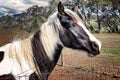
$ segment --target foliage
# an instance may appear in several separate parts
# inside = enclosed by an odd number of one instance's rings
[[[109,32],[115,32],[119,33],[120,31],[119,27],[120,19],[120,0],[70,0],[66,0],[67,2],[65,3],[69,3],[65,6],[71,6],[71,5],[68,4],[71,3],[73,4],[72,7],[75,3],[77,1],[79,10],[78,9],[78,13],[84,22],[86,26],[89,30],[94,31],[96,32],[96,25],[94,28],[94,24],[91,23],[91,19],[92,21],[94,20],[95,22],[93,23],[97,23],[97,32],[101,32],[103,31],[101,30]],[[71,2],[68,1],[73,1]]]

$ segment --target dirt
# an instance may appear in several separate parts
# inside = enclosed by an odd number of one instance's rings
[[[101,54],[95,57],[88,57],[86,54],[86,52],[74,50],[68,48],[64,48],[62,52],[62,53],[64,56],[64,66],[61,66],[61,57],[59,60],[55,68],[49,77],[49,80],[120,80],[120,61],[117,59],[119,58],[120,59],[120,55],[108,54],[104,53],[103,49],[104,50],[108,50],[115,49],[120,50],[120,35],[118,34],[95,34],[96,37],[102,41],[102,50]],[[0,29],[0,46],[1,46],[7,43],[12,41],[15,36],[20,37],[18,36],[22,36],[26,37],[30,34],[24,31],[20,31],[19,29],[8,30],[4,30]],[[108,57],[112,57],[112,59],[110,58]],[[117,58],[115,57],[119,57]]]
[[[6,29],[0,28],[0,46],[4,45],[13,41],[14,39],[22,37],[21,38],[25,37],[24,38],[29,36],[29,33],[25,31],[18,29],[20,28],[15,28],[4,30]]]
[[[60,66],[61,63],[59,59],[59,61],[58,64],[53,71],[49,78],[49,80],[119,80],[120,78],[120,62],[115,62],[111,60],[105,59],[103,57],[108,55],[106,55],[102,54],[98,56],[94,57],[89,57],[86,55],[84,55],[84,52],[80,52],[72,50],[66,48],[63,52],[64,52],[64,66]]]

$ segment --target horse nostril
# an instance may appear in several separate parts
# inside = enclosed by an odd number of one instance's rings
[[[96,55],[100,54],[99,47],[97,43],[93,42],[92,42],[91,46],[92,50],[91,48],[92,52],[93,53],[91,54]]]
[[[98,46],[94,41],[92,44],[93,49],[94,48],[98,48]]]
[[[99,52],[99,48],[97,44],[94,42],[92,44],[93,51]]]

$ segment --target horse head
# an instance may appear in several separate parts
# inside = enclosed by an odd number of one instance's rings
[[[66,9],[64,9],[64,7],[61,2],[58,5],[58,12],[57,16],[61,25],[62,29],[59,30],[59,33],[60,39],[64,46],[75,49],[86,51],[89,54],[87,55],[94,56],[100,53],[101,49],[101,42],[92,35],[87,29],[80,18],[79,17],[74,11]]]

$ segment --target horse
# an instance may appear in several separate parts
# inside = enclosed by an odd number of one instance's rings
[[[58,4],[58,11],[54,12],[51,16],[50,15],[46,22],[42,24],[39,30],[38,30],[29,37],[22,40],[16,40],[1,47],[0,48],[0,78],[3,78],[7,76],[11,76],[12,78],[9,80],[48,80],[48,78],[50,74],[53,70],[56,65],[62,50],[65,47],[71,48],[77,50],[81,50],[86,51],[89,56],[95,56],[99,54],[100,54],[101,48],[101,42],[90,33],[84,25],[84,24],[77,14],[73,11],[69,9],[65,9],[62,3],[60,1]]]

